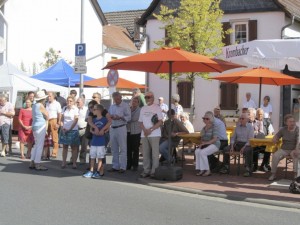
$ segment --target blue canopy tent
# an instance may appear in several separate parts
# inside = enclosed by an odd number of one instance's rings
[[[74,86],[78,85],[80,82],[80,74],[74,73],[74,69],[67,63],[62,59],[55,64],[50,67],[44,71],[38,74],[32,76],[30,77],[36,79],[40,80],[58,85],[67,87]],[[91,80],[95,79],[94,78],[84,75],[83,78],[83,82]]]

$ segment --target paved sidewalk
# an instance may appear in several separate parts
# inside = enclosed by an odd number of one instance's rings
[[[121,182],[137,183],[174,190],[198,194],[225,198],[233,200],[253,202],[279,206],[296,208],[300,209],[300,195],[289,193],[288,187],[292,179],[292,164],[289,164],[287,180],[279,180],[284,178],[284,163],[283,159],[279,167],[278,178],[277,182],[282,183],[279,185],[275,185],[276,182],[272,182],[268,181],[269,172],[255,172],[252,177],[236,176],[235,166],[232,166],[232,170],[230,175],[213,174],[212,176],[204,177],[195,176],[195,172],[194,168],[192,155],[187,156],[184,162],[183,173],[183,178],[177,182],[163,181],[147,178],[139,178],[139,175],[142,171],[142,158],[140,158],[140,164],[139,171],[127,171],[123,174],[106,172],[111,166],[111,156],[107,155],[107,161],[106,170],[104,180],[113,180]],[[49,169],[55,169],[60,170],[61,158],[61,148],[57,159],[44,162]],[[65,171],[80,176],[85,172],[88,165],[80,165],[77,170],[72,170],[71,167],[64,170]],[[19,149],[13,148],[14,155],[7,158],[18,158],[18,153]],[[28,167],[30,161],[25,159],[24,164]],[[181,162],[179,162],[177,166],[181,166]],[[68,160],[71,155],[69,151]]]

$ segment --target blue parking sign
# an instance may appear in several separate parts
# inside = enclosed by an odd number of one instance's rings
[[[82,43],[83,44],[75,44],[75,56],[85,56],[86,54],[86,45]]]

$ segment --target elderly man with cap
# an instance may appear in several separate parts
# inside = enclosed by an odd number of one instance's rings
[[[159,103],[158,104],[160,107],[162,111],[163,118],[163,122],[166,121],[167,117],[167,113],[169,109],[167,104],[164,103],[164,99],[163,97],[159,97],[158,99]]]

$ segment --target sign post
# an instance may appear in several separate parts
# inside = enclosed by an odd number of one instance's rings
[[[80,74],[80,97],[83,92],[83,73],[84,75],[87,71],[86,62],[86,47],[85,43],[80,43],[82,44],[75,44],[75,61],[74,72]]]
[[[116,90],[116,86],[118,82],[119,76],[119,75],[117,70],[110,69],[107,75],[107,83],[109,86],[109,94],[112,95]],[[111,102],[113,105],[113,101],[111,96]]]

